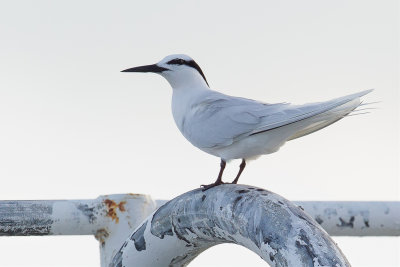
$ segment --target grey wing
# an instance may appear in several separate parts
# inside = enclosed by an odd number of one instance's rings
[[[203,148],[223,147],[232,144],[237,138],[251,134],[256,129],[260,127],[264,114],[269,114],[277,112],[283,106],[288,104],[267,104],[243,98],[233,97],[227,96],[216,92],[195,105],[192,106],[190,114],[186,114],[185,125],[183,131],[184,136],[193,144],[198,147]]]
[[[245,137],[287,125],[302,120],[315,116],[345,104],[370,92],[371,90],[365,91],[320,103],[314,103],[296,106],[285,103],[271,104],[267,104],[243,98],[232,97],[217,93],[210,95],[201,102],[192,107],[190,114],[187,114],[187,118],[183,134],[196,146],[202,148],[222,147],[227,146]]]
[[[274,129],[280,127],[316,116],[344,105],[365,95],[374,90],[370,89],[353,94],[334,99],[328,101],[308,104],[297,106],[290,105],[279,112],[280,113],[271,114],[263,120],[262,126],[257,128],[251,133],[252,135]],[[354,107],[355,108],[359,105],[359,101]]]

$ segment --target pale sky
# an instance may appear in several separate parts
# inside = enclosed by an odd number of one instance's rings
[[[372,1],[319,1],[168,1],[25,1],[0,1],[0,159],[0,199],[70,199],[95,198],[99,195],[130,192],[148,194],[155,199],[170,199],[200,185],[214,182],[219,169],[219,159],[200,151],[185,140],[175,125],[170,111],[171,87],[162,77],[152,74],[119,73],[122,69],[157,62],[168,54],[183,53],[191,55],[202,68],[212,89],[232,95],[247,97],[270,103],[279,102],[305,103],[329,99],[371,88],[376,90],[365,98],[366,102],[380,101],[370,114],[346,118],[323,130],[287,143],[280,151],[249,163],[239,181],[270,190],[292,200],[400,200],[399,160],[399,8],[396,0]],[[75,237],[0,238],[1,266],[99,266],[97,241],[90,237]],[[400,238],[347,238],[334,238],[353,266],[399,266]],[[266,266],[259,257],[239,247],[223,246],[210,249],[189,266]],[[227,165],[225,180],[232,180],[237,171],[240,160]]]

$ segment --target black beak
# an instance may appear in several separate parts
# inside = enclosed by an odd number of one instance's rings
[[[147,72],[160,73],[164,71],[169,70],[169,69],[161,67],[155,64],[151,65],[148,65],[136,67],[120,71],[123,72]]]

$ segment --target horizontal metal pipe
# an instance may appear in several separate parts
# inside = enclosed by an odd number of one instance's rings
[[[104,226],[104,217],[98,215],[105,212],[105,207],[100,203],[96,203],[96,200],[42,200],[24,201],[0,201],[0,235],[7,236],[20,236],[43,235],[91,235],[95,234],[96,230]]]
[[[297,205],[315,220],[332,236],[400,236],[400,201],[293,201]],[[167,202],[166,200],[156,200],[158,208]]]
[[[82,200],[22,200],[0,201],[0,236],[20,236],[53,235],[108,235],[110,225],[117,224],[121,221],[126,222],[134,220],[137,224],[135,217],[143,218],[149,214],[155,209],[155,205],[150,197],[144,195],[130,194],[119,195],[101,196],[96,199]]]
[[[366,201],[303,201],[294,203],[302,208],[312,217],[332,236],[400,236],[400,202]]]
[[[105,196],[90,200],[36,200],[0,201],[0,236],[57,235],[91,235],[95,234],[111,222],[115,222],[117,213],[122,213],[117,205],[123,203],[120,207],[124,208],[124,201],[137,201],[137,196],[131,200],[133,195],[119,195],[118,201],[115,195],[109,197]],[[344,201],[295,201],[294,203],[301,207],[323,227],[330,235],[337,236],[400,236],[400,202]],[[160,200],[156,202],[159,206],[167,201]]]
[[[82,200],[22,200],[0,201],[0,236],[62,235],[93,235],[100,241],[102,253],[102,266],[108,266],[112,255],[118,251],[119,245],[130,232],[149,214],[166,202],[162,200],[157,201],[157,206],[149,196],[133,194],[123,194],[119,195],[100,196],[96,199]],[[330,235],[341,236],[400,236],[400,202],[335,201],[296,201],[295,204],[301,208],[323,227]]]

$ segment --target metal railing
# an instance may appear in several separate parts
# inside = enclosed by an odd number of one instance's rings
[[[0,201],[0,236],[65,235],[94,235],[100,243],[101,266],[184,266],[207,248],[220,243],[235,243],[253,250],[272,266],[320,266],[350,266],[345,257],[328,235],[353,236],[400,236],[400,202],[291,202],[271,192],[256,187],[241,185],[222,185],[203,192],[199,189],[188,192],[170,201],[153,201],[150,196],[133,194],[101,196],[96,199],[86,200],[62,200]]]

